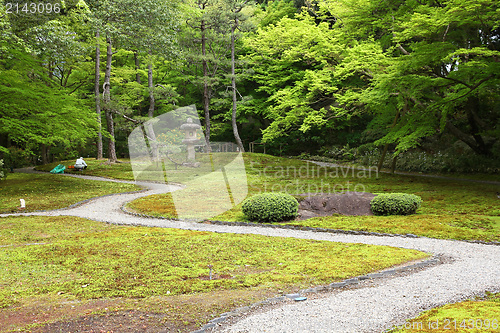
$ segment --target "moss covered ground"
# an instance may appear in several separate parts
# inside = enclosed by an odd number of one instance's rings
[[[321,267],[320,261],[335,253],[335,248],[328,248],[332,253],[321,251],[324,245],[317,242],[303,245],[277,242],[287,262],[256,250],[270,244],[266,239],[252,236],[220,239],[210,233],[158,230],[154,228],[120,227],[74,218],[61,217],[0,218],[0,243],[4,270],[0,275],[1,301],[0,322],[5,323],[0,332],[22,329],[34,332],[69,330],[75,331],[84,327],[105,330],[156,332],[161,328],[174,332],[184,332],[192,330],[221,313],[299,288],[345,277],[347,266],[339,261],[338,265]],[[500,240],[500,206],[496,194],[500,189],[498,185],[404,175],[377,174],[344,168],[322,168],[302,161],[278,158],[259,154],[244,154],[250,195],[267,191],[285,191],[294,195],[306,192],[338,192],[353,190],[380,193],[400,192],[418,194],[425,201],[416,215],[383,217],[367,216],[360,217],[334,216],[282,223],[350,230],[362,230],[403,234],[408,233],[437,238]],[[52,175],[10,175],[7,182],[0,183],[2,187],[0,205],[4,211],[15,210],[20,193],[30,199],[26,201],[44,203],[28,209],[51,209],[74,203],[73,189],[91,197],[90,189],[100,194],[105,191],[101,182],[93,189],[89,182],[54,184]],[[498,332],[494,319],[499,319],[499,294],[490,294],[487,298],[446,305],[423,313],[420,317],[408,320],[407,328],[396,332],[424,332],[429,323],[439,322],[443,331],[445,323],[453,331],[484,332]],[[137,199],[128,208],[153,215],[176,217],[170,194]],[[109,165],[96,161],[87,161],[90,168],[82,173],[121,179],[134,179],[129,163]],[[347,245],[352,248],[349,275],[363,274],[355,265],[359,262],[368,265],[368,272],[391,262],[362,261],[358,254],[393,250],[389,248],[371,249],[356,245]],[[239,205],[214,219],[234,221],[246,221]],[[165,269],[173,279],[160,283],[156,277]],[[159,261],[159,252],[170,252],[166,267]],[[184,244],[182,255],[170,249],[172,244]],[[220,244],[238,251],[237,257],[221,250]],[[207,280],[209,265],[213,265],[214,280]],[[108,188],[109,192],[131,190],[120,185],[116,188]],[[298,270],[306,270],[309,274],[296,274]],[[58,163],[44,167],[49,171]],[[133,266],[141,267],[141,272],[135,271]],[[170,282],[179,287],[167,287]],[[273,252],[277,247],[267,246]],[[410,260],[406,253],[403,260]],[[430,332],[440,331],[431,327]]]
[[[28,310],[37,304],[48,305],[49,310],[43,310],[48,316],[41,323],[82,316],[81,311],[76,313],[60,310],[68,303],[80,306],[93,316],[99,316],[103,309],[98,304],[103,304],[117,312],[145,308],[146,314],[152,311],[162,313],[163,322],[157,325],[170,325],[172,318],[186,318],[182,329],[194,328],[205,319],[230,310],[239,305],[271,296],[364,274],[408,261],[428,257],[427,253],[390,247],[340,243],[249,235],[227,234],[158,228],[116,226],[73,217],[0,217],[0,318],[11,324],[2,328],[14,329],[41,326],[30,322],[36,314],[30,315]],[[217,295],[227,297],[229,290],[242,297],[240,303],[233,297],[221,302],[223,308],[215,309]],[[164,305],[182,302],[184,306],[177,308],[153,306],[154,300],[162,300]],[[26,319],[17,324],[11,320],[12,312],[25,314]],[[212,301],[199,309],[195,303],[204,295]],[[192,305],[186,305],[192,296]],[[212,280],[210,280],[210,269],[212,265]],[[51,305],[59,310],[50,310]]]

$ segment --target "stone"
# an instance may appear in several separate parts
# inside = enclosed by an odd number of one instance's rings
[[[224,316],[225,317],[221,317],[210,320],[209,323],[214,324],[222,322],[226,320],[228,318]]]
[[[347,284],[353,284],[359,282],[359,279],[357,278],[350,278],[352,279],[348,279],[344,281]]]
[[[370,279],[383,277],[385,275],[381,273],[372,273],[367,275]]]
[[[318,195],[309,193],[298,194],[305,197],[299,201],[299,215],[298,220],[302,220],[314,217],[323,216],[330,216],[334,214],[349,215],[374,215],[371,211],[370,202],[376,195],[370,193],[360,192],[347,192],[342,194],[328,193],[330,194],[320,193]]]

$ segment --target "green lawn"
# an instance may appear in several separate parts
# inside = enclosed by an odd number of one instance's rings
[[[399,192],[416,194],[422,197],[423,203],[417,214],[409,216],[331,216],[311,219],[303,221],[292,221],[285,224],[335,229],[368,231],[401,234],[414,234],[429,237],[449,239],[500,241],[500,201],[495,193],[500,191],[500,186],[487,184],[401,175],[396,175],[356,170],[345,168],[326,168],[302,161],[275,157],[259,154],[244,154],[250,195],[268,191],[285,191],[293,195],[308,192],[338,192],[353,190],[375,193],[384,193]],[[134,211],[155,216],[176,217],[176,212],[169,193],[142,198],[129,203],[128,208]],[[234,208],[212,219],[216,220],[237,221],[247,221],[241,210],[241,204]]]
[[[26,207],[25,211],[49,210],[67,207],[75,203],[88,199],[108,194],[141,190],[137,185],[99,181],[93,181],[51,174],[35,174],[13,173],[8,175],[7,179],[0,182],[0,213],[19,212],[20,198],[24,199],[26,203]]]
[[[146,302],[153,297],[193,297],[197,299],[199,294],[219,294],[230,290],[249,300],[271,289],[276,294],[328,283],[382,269],[408,261],[428,257],[427,253],[390,247],[259,236],[255,235],[225,234],[161,228],[115,226],[73,217],[0,217],[0,307],[4,308],[0,313],[0,318],[10,311],[22,312],[33,302],[62,302],[66,300],[90,301],[96,299],[111,300],[136,299]],[[213,280],[209,280],[209,265],[213,266]],[[194,302],[189,312],[199,311]],[[191,318],[185,327],[196,325]],[[21,328],[20,324],[10,329]]]

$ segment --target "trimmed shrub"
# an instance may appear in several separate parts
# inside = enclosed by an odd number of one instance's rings
[[[392,193],[388,194],[383,194],[379,195],[372,199],[370,203],[372,212],[376,215],[407,215],[414,214],[421,205],[422,201],[421,197],[413,194],[397,193]]]
[[[242,211],[249,220],[261,222],[274,222],[285,221],[293,219],[297,216],[298,210],[298,201],[292,196],[285,193],[261,193],[253,196],[245,200],[242,204]]]

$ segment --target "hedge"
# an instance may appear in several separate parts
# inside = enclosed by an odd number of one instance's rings
[[[388,194],[381,194],[372,199],[370,203],[372,212],[376,215],[407,215],[414,214],[418,208],[420,208],[422,201],[421,197],[413,194],[397,193],[392,193]]]
[[[261,193],[253,196],[245,200],[242,204],[242,211],[249,220],[261,222],[275,222],[291,220],[297,216],[298,210],[298,201],[292,196],[285,193]]]

